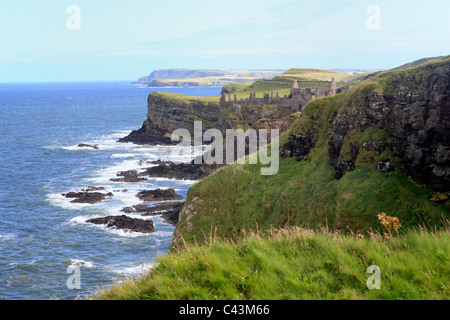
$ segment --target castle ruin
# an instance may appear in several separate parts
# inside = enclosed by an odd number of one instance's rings
[[[342,91],[342,88],[339,88],[334,78],[333,77],[331,83],[326,87],[322,87],[318,88],[313,92],[311,88],[303,89],[298,87],[298,81],[294,80],[290,95],[284,95],[282,98],[277,91],[274,96],[273,91],[269,94],[264,91],[263,98],[256,98],[256,93],[251,93],[248,99],[237,99],[236,93],[234,93],[234,98],[232,98],[230,93],[227,100],[226,94],[222,93],[220,100],[220,105],[221,109],[233,108],[234,111],[243,107],[252,106],[277,105],[285,107],[289,107],[300,112],[313,97],[318,98],[334,95]]]

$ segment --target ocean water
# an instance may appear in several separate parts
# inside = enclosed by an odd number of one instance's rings
[[[147,271],[153,264],[156,256],[167,253],[175,227],[164,223],[160,217],[147,217],[154,221],[156,232],[147,235],[87,224],[86,220],[95,217],[124,214],[120,209],[142,202],[135,196],[139,191],[171,187],[184,197],[193,181],[180,181],[165,179],[152,179],[138,183],[121,183],[109,181],[120,171],[144,168],[139,160],[182,160],[171,158],[171,151],[177,147],[157,146],[139,146],[115,142],[143,124],[147,111],[146,100],[150,91],[167,91],[198,96],[219,95],[221,88],[141,88],[122,82],[104,83],[9,84],[0,84],[0,295],[0,299],[70,299],[85,298],[94,294],[101,288],[119,282],[126,277],[135,277]],[[72,203],[60,194],[82,189],[91,186],[104,187],[106,192],[113,192],[114,196],[94,205]],[[66,282],[73,273],[67,268],[74,265],[80,267],[81,289],[69,289]],[[100,150],[76,147],[80,143],[99,144]]]

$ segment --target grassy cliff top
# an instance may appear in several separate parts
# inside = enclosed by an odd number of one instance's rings
[[[207,103],[215,103],[219,104],[220,96],[192,96],[174,93],[168,92],[152,92],[151,95],[156,96],[158,96],[164,98],[168,100],[174,100],[186,102],[186,103],[191,102],[199,101]]]
[[[337,83],[338,82],[346,80],[356,77],[355,76],[328,70],[296,68],[292,68],[280,75],[273,80],[285,78],[291,79],[295,79],[299,81],[330,81],[334,77]]]
[[[160,257],[157,264],[151,272],[135,280],[129,279],[123,283],[101,292],[97,299],[128,300],[216,300],[278,300],[329,299],[375,300],[448,299],[450,294],[448,283],[450,275],[448,250],[450,243],[448,231],[433,232],[411,231],[394,238],[384,238],[376,234],[363,238],[356,236],[334,234],[324,231],[318,232],[297,228],[289,228],[280,230],[272,230],[264,234],[249,234],[241,241],[236,242],[224,240],[210,239],[208,244],[203,246],[191,245],[182,251]],[[380,267],[380,290],[368,290],[367,285],[368,275],[367,268],[372,265]]]

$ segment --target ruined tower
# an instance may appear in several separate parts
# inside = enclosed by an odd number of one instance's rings
[[[293,86],[291,90],[291,97],[293,98],[301,96],[302,92],[302,90],[298,85],[298,81],[295,79],[293,83]]]
[[[331,84],[329,86],[329,95],[333,95],[337,94],[338,88],[337,84],[334,77],[333,76]]]

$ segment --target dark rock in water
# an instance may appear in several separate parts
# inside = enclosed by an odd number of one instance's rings
[[[70,192],[66,194],[62,194],[64,197],[69,198],[73,198],[75,199],[70,202],[75,203],[83,203],[94,204],[102,201],[108,197],[112,197],[114,195],[111,193],[106,193],[108,194],[97,192],[87,192],[83,191],[81,192]]]
[[[155,231],[154,224],[153,226],[153,221],[149,220],[138,219],[132,218],[131,218],[124,215],[120,216],[110,216],[102,218],[96,218],[87,220],[88,223],[98,224],[102,224],[108,227],[114,227],[118,229],[131,231],[135,232],[146,233],[151,233]]]
[[[101,149],[97,146],[99,145],[80,144],[78,144],[78,147],[82,148],[84,147],[88,148],[92,148],[96,150],[97,150]]]
[[[132,208],[134,207],[126,207],[122,209],[121,212],[127,213],[129,214],[134,212],[136,211]]]
[[[180,211],[182,207],[184,204],[184,202],[180,202],[178,201],[176,202],[172,202],[162,203],[154,206],[140,205],[133,206],[133,207],[136,213],[137,212],[142,213],[143,216],[147,216],[152,215],[159,214],[162,212],[171,212]]]
[[[130,171],[125,171],[117,173],[117,176],[121,176],[124,178],[111,178],[110,181],[117,182],[138,182],[147,181],[148,179],[140,177],[139,176],[138,172],[135,170],[128,170]]]
[[[81,191],[85,192],[100,191],[104,190],[104,187],[100,187],[90,186],[89,187],[85,189],[81,189]]]
[[[138,145],[176,145],[180,142],[171,142],[171,138],[157,134],[152,134],[147,132],[147,128],[144,122],[143,127],[138,130],[134,130],[126,137],[120,139],[116,142],[123,143],[132,143]]]
[[[169,188],[171,189],[160,189],[138,192],[137,197],[145,201],[157,201],[174,200],[178,200],[183,199],[183,197],[175,193],[174,188]]]
[[[176,225],[179,220],[179,214],[185,202],[167,202],[169,203],[164,203],[153,206],[141,205],[135,205],[137,206],[123,208],[121,211],[127,213],[141,213],[142,216],[154,216],[159,215],[164,218],[164,222],[169,224]]]
[[[148,168],[140,174],[151,177],[174,179],[181,180],[201,180],[205,178],[219,169],[223,165],[214,165],[187,163],[181,163],[165,162],[157,161],[159,162],[152,162],[159,165],[152,167]]]

